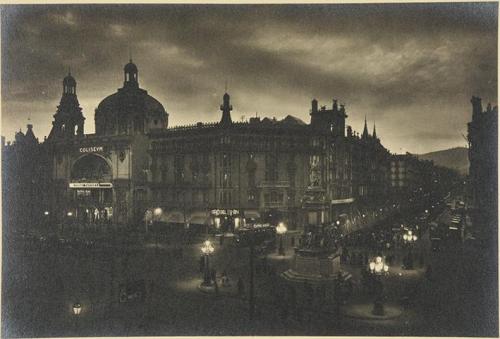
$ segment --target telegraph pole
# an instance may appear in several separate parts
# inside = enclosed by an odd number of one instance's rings
[[[254,227],[253,223],[251,227],[250,242],[250,277],[249,298],[249,317],[250,321],[253,321],[254,317],[255,306],[254,295]]]

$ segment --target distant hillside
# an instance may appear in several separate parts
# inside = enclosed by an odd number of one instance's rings
[[[468,153],[468,149],[463,147],[457,147],[455,148],[418,155],[418,158],[426,160],[432,160],[435,165],[441,166],[457,170],[459,173],[464,175],[468,173],[469,167]]]

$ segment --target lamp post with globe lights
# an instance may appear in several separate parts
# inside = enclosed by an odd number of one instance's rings
[[[145,232],[147,236],[149,230],[149,226],[153,221],[153,213],[149,208],[145,213]]]
[[[81,304],[77,302],[73,304],[72,309],[75,321],[75,331],[78,332],[78,319],[81,312],[82,308]]]
[[[278,251],[279,255],[285,256],[285,252],[283,244],[283,239],[284,235],[287,231],[287,229],[286,225],[282,222],[280,222],[276,228],[276,231],[280,238],[279,248]]]
[[[66,217],[65,222],[62,223],[63,228],[62,229],[62,233],[64,234],[66,224],[72,228],[72,221],[73,213],[72,211],[68,211],[66,214]],[[74,230],[73,231],[74,233]]]
[[[48,210],[45,210],[43,214],[44,214],[44,225],[45,231],[48,231],[50,226],[50,214]]]
[[[203,286],[207,287],[212,285],[212,282],[210,277],[209,264],[209,257],[214,251],[215,250],[213,246],[209,240],[206,240],[201,248],[201,250],[203,254],[205,259],[204,272],[204,279],[202,285]]]
[[[370,261],[369,263],[369,267],[370,273],[378,275],[387,274],[388,274],[389,266],[386,264],[381,256],[377,256],[377,257]]]
[[[372,311],[372,315],[382,316],[385,314],[383,302],[383,289],[384,289],[381,277],[387,275],[389,271],[389,267],[381,256],[378,256],[369,262],[369,271],[373,278],[374,288],[376,295]]]
[[[153,218],[152,222],[155,221],[157,222],[161,220],[162,214],[163,216],[163,212],[162,208],[158,207],[153,210]],[[159,231],[158,222],[156,225],[156,227],[154,227],[154,231],[156,240],[156,249],[158,252],[159,242]]]
[[[412,249],[413,245],[418,239],[417,235],[413,234],[413,233],[410,229],[408,232],[403,235],[403,238],[404,242],[408,247],[408,252],[404,265],[406,269],[413,269],[413,260]]]

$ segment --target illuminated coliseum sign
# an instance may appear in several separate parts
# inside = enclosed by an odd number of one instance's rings
[[[79,152],[82,153],[102,152],[104,151],[104,150],[103,146],[94,146],[92,147],[83,147],[79,148]]]

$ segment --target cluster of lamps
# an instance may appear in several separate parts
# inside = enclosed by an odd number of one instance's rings
[[[381,256],[377,256],[374,260],[370,261],[369,266],[370,272],[374,274],[387,274],[389,270],[389,266],[386,264]]]
[[[403,235],[403,240],[406,242],[415,242],[418,238],[417,236],[413,234],[411,230],[408,231],[408,232]]]
[[[202,253],[205,255],[209,255],[213,253],[214,252],[214,248],[210,241],[208,240],[206,240],[201,248]]]

